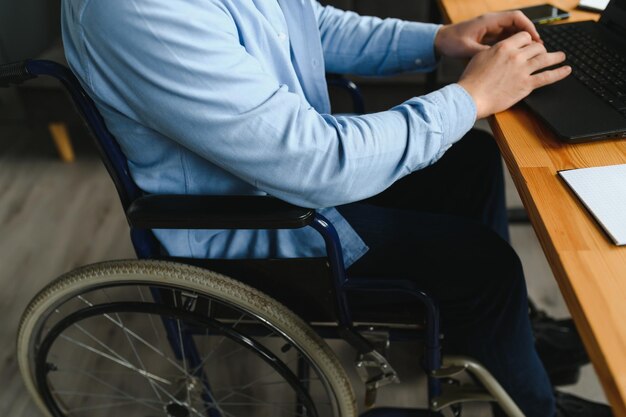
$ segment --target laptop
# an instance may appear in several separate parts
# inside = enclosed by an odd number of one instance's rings
[[[598,22],[588,21],[538,27],[541,37],[549,51],[563,50],[567,56],[567,64],[572,65],[573,73],[562,81],[536,90],[523,101],[542,119],[549,125],[561,140],[572,143],[614,138],[626,137],[626,0],[611,0]]]

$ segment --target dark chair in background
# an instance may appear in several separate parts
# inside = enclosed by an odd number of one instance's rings
[[[0,65],[33,56],[65,63],[59,21],[60,9],[60,0],[22,0],[18,1],[0,0]],[[65,110],[67,106],[58,105],[64,101],[69,105],[69,101],[65,99],[63,91],[54,80],[41,79],[17,90],[13,96],[0,101],[0,109],[4,105],[23,108],[24,112],[17,117],[24,118],[29,126],[44,127],[52,139],[61,160],[65,162],[72,162],[76,158],[68,127],[75,120],[68,120],[68,114]],[[17,101],[21,106],[13,105]]]

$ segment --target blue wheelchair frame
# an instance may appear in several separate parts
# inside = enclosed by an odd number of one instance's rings
[[[187,195],[164,196],[148,195],[139,189],[130,175],[126,159],[115,139],[107,128],[101,115],[72,72],[67,68],[55,62],[39,60],[29,60],[21,62],[0,66],[0,87],[20,83],[39,76],[49,76],[57,79],[64,85],[95,138],[97,149],[116,187],[129,224],[132,243],[139,259],[163,259],[163,253],[151,230],[160,228],[233,229],[239,228],[258,229],[313,227],[324,239],[332,286],[332,296],[337,324],[337,333],[361,354],[367,354],[374,350],[372,346],[356,329],[348,302],[348,294],[365,293],[385,294],[389,298],[401,293],[409,295],[424,306],[425,333],[423,337],[425,346],[423,366],[428,376],[428,397],[430,402],[441,394],[441,382],[434,376],[442,365],[440,338],[439,313],[436,302],[426,294],[418,289],[413,282],[402,280],[374,279],[361,280],[348,277],[345,270],[339,238],[334,226],[321,215],[313,210],[296,207],[270,197],[191,196]],[[186,350],[188,358],[194,368],[201,361],[195,349]],[[357,102],[360,96],[354,86],[340,80],[333,83],[343,84],[352,89],[351,94]],[[404,338],[415,338],[416,330],[410,330],[411,336]],[[191,335],[187,335],[187,343],[192,347]],[[221,210],[211,211],[214,207],[228,207]],[[160,297],[156,289],[153,297]],[[188,207],[198,207],[190,211]]]

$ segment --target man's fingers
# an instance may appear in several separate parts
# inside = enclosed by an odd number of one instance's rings
[[[527,32],[523,31],[517,33],[502,41],[499,44],[513,48],[519,49],[531,44],[532,42],[532,36]]]
[[[471,57],[480,52],[485,50],[490,49],[490,46],[482,44],[478,42],[471,40],[465,43],[465,44],[467,51],[467,57]]]
[[[570,66],[563,66],[552,70],[548,70],[531,76],[532,84],[533,89],[539,88],[553,83],[562,80],[570,74],[572,70]]]
[[[518,32],[528,32],[533,40],[536,42],[542,43],[540,36],[534,24],[521,11],[517,10],[516,11],[512,11],[496,13],[484,16],[488,19],[488,33],[493,36],[498,36],[501,40],[508,35],[511,35]]]
[[[510,25],[517,28],[521,31],[525,31],[529,33],[534,41],[538,42],[542,42],[539,34],[535,26],[529,18],[520,11],[517,10],[510,12],[510,17],[512,20]]]
[[[519,53],[528,60],[530,60],[535,57],[542,54],[546,54],[546,49],[544,45],[540,43],[536,42],[532,42],[532,43],[522,49],[523,50]]]
[[[532,71],[536,71],[548,67],[562,63],[566,58],[565,54],[562,52],[554,52],[550,53],[537,54],[536,56],[529,60],[530,67]]]

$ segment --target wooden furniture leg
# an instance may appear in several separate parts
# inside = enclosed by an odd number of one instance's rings
[[[64,123],[60,122],[55,122],[48,125],[48,129],[55,143],[58,152],[60,157],[63,162],[70,163],[75,160],[75,156],[71,141],[67,127]]]

